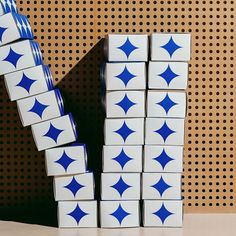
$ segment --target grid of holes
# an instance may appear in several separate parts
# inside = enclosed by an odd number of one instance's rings
[[[186,121],[186,133],[185,164],[183,180],[183,191],[186,212],[205,211],[235,211],[236,209],[233,199],[235,192],[234,133],[233,129],[235,112],[234,101],[234,67],[233,62],[235,54],[234,49],[234,1],[177,0],[173,1],[124,0],[114,1],[79,1],[73,0],[61,1],[49,1],[32,0],[28,1],[17,1],[18,7],[22,13],[28,15],[37,39],[40,43],[45,58],[45,62],[51,65],[56,83],[65,78],[60,84],[61,88],[77,103],[85,114],[85,118],[92,122],[102,122],[102,116],[100,110],[100,89],[99,72],[97,68],[102,61],[102,43],[96,44],[108,33],[149,33],[157,31],[166,32],[192,32],[192,47],[193,56],[190,66],[190,72],[188,95],[188,117]],[[2,87],[0,93],[1,124],[0,141],[1,147],[0,151],[1,185],[0,204],[15,204],[22,200],[36,198],[48,198],[51,193],[51,182],[45,177],[43,154],[36,152],[29,129],[23,130],[17,117],[15,104],[9,102]],[[98,114],[101,118],[97,119],[88,114]]]

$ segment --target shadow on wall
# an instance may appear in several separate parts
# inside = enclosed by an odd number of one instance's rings
[[[20,123],[15,102],[10,102],[4,87],[3,79],[0,77],[0,109],[0,180],[0,220],[7,220],[53,226],[57,226],[57,206],[53,196],[52,179],[46,176],[44,160],[44,152],[38,152],[35,147],[30,127],[24,129]],[[77,123],[77,127],[79,134],[79,142],[87,144],[89,170],[95,172],[96,190],[96,199],[100,199],[100,175],[102,167],[103,124],[104,120],[104,116],[101,103],[102,95],[100,76],[100,66],[104,60],[103,57],[103,39],[92,48],[64,78],[58,86],[61,90],[64,100],[66,111],[71,111]]]

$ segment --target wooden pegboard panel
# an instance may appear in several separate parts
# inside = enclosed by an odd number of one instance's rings
[[[103,43],[102,38],[109,33],[149,33],[158,31],[163,32],[192,32],[192,59],[190,63],[190,69],[188,95],[188,117],[186,121],[186,135],[185,160],[183,182],[183,192],[186,212],[236,212],[236,205],[234,201],[236,176],[235,171],[235,128],[235,87],[234,80],[235,68],[234,64],[235,54],[235,2],[231,0],[209,1],[200,0],[142,1],[135,0],[103,1],[96,0],[92,1],[71,0],[49,1],[44,0],[24,1],[17,0],[17,5],[22,13],[28,15],[37,40],[41,45],[46,63],[51,65],[55,80],[55,84],[59,82],[70,109],[74,109],[79,125],[81,141],[87,142],[90,156],[90,167],[97,172],[97,182],[99,182],[99,172],[101,168],[101,155],[103,115],[100,102],[101,98],[101,88],[99,76],[99,66],[103,60]],[[27,202],[37,203],[45,200],[47,206],[52,200],[52,191],[51,180],[45,176],[43,153],[36,152],[29,129],[23,130],[20,124],[15,105],[9,102],[1,81],[0,98],[1,118],[0,137],[1,151],[0,155],[1,171],[1,188],[0,205],[6,207],[18,204],[27,206]]]

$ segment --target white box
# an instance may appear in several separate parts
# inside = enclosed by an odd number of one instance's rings
[[[156,61],[189,61],[191,57],[191,34],[181,33],[153,33],[151,36],[151,60]]]
[[[144,148],[144,172],[172,172],[181,173],[183,170],[183,146],[165,146],[149,145],[145,145]]]
[[[146,94],[145,96],[145,91],[110,91],[106,93],[106,112],[107,118],[118,118],[125,117],[130,118],[141,117],[145,117],[145,100]]]
[[[17,106],[18,110],[21,120],[23,126],[26,126],[38,123],[44,121],[52,119],[64,115],[64,106],[62,97],[60,92],[59,89],[56,89],[45,93],[30,97],[22,99],[17,101]]]
[[[122,61],[134,61],[143,62],[148,60],[148,37],[147,35],[137,34],[128,35],[114,34],[110,34],[106,37],[105,50],[105,54],[107,54],[107,57],[108,61],[113,62]]]
[[[172,146],[179,145],[184,145],[184,126],[185,120],[180,118],[176,119],[164,118],[146,118],[145,143],[145,144],[150,145],[174,145]]]
[[[16,5],[15,0],[0,0],[0,16],[8,13],[11,12],[17,13],[18,11]]]
[[[101,178],[101,199],[104,200],[139,200],[141,196],[140,185],[141,184],[140,179],[140,174],[138,173],[102,173]]]
[[[158,200],[145,200],[144,203],[144,218],[143,223],[144,221],[144,227],[182,227],[183,221],[183,202],[180,200],[164,200],[166,201]]]
[[[147,75],[146,74],[146,64],[143,62],[137,62],[135,63],[130,62],[126,63],[107,63],[105,64],[105,68],[102,72],[101,78],[105,81],[107,91],[114,90],[145,90],[146,88]]]
[[[58,226],[61,228],[93,228],[97,227],[97,201],[60,201],[62,202],[58,202]]]
[[[139,201],[100,201],[100,215],[101,227],[104,228],[116,228],[125,227],[123,228],[130,227],[139,227],[140,225],[140,216]]]
[[[137,172],[142,172],[142,161],[143,147],[141,146],[103,146],[103,172],[134,172],[139,173]]]
[[[153,200],[151,199],[159,200],[163,199],[168,200],[181,200],[181,173],[143,173],[142,178],[142,199]]]
[[[13,42],[20,39],[33,39],[34,37],[30,24],[29,24],[27,16],[22,15],[15,13],[8,13],[0,17],[0,46]]]
[[[25,41],[21,41],[11,44],[0,47],[0,75],[1,75],[28,68],[31,67],[43,64],[42,54],[38,43],[34,41],[30,40],[23,40]]]
[[[144,144],[144,119],[142,118],[131,118],[127,119],[105,119],[105,125],[104,129],[105,139],[105,145],[140,145]]]
[[[32,125],[32,131],[35,143],[36,143],[37,148],[39,151],[59,146],[76,141],[78,136],[74,120],[71,113],[69,114],[64,116],[40,123]]]
[[[5,84],[10,100],[12,101],[42,93],[46,92],[53,89],[53,78],[50,70],[48,66],[42,65],[38,65],[40,66],[33,67],[23,70],[7,74],[4,77]]]
[[[188,81],[188,63],[184,62],[154,62],[150,61],[149,63],[148,70],[148,88],[151,89],[174,89],[183,90],[187,89]]]
[[[187,99],[186,94],[187,93],[179,91],[181,92],[176,91],[176,92],[155,91],[154,91],[148,91],[147,100],[147,117],[161,117],[166,118],[164,117],[171,118],[185,118],[186,114]]]
[[[93,173],[87,173],[70,176],[62,176],[54,177],[53,187],[54,189],[54,195],[55,201],[72,200],[93,200],[94,198],[94,178]]]
[[[76,144],[76,143],[70,146],[49,149],[45,151],[45,160],[47,176],[52,176],[69,175],[85,173],[87,169],[87,155],[86,148],[85,144]]]

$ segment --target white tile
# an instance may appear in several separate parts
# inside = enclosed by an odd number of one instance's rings
[[[153,33],[151,36],[151,60],[156,61],[189,61],[191,57],[191,34],[179,33]]]
[[[100,204],[100,215],[101,227],[104,228],[114,228],[139,227],[140,223],[140,218],[139,201],[101,201]]]
[[[141,146],[103,146],[103,172],[142,172],[142,163],[143,147]]]
[[[148,59],[148,36],[139,34],[139,35],[132,34],[132,35],[110,34],[109,34],[106,39],[106,52],[108,60],[109,61],[113,62],[120,61],[133,61],[131,62],[137,61],[141,62],[142,61],[147,61]]]
[[[106,92],[106,112],[107,118],[134,118],[145,117],[145,102],[146,98],[145,91],[114,91],[110,92]]]
[[[158,200],[145,200],[144,203],[144,227],[182,227],[183,221],[183,209],[182,205],[183,205],[182,201],[168,200],[170,201],[164,200],[166,201]]]
[[[145,90],[146,88],[146,82],[147,78],[146,73],[146,64],[142,62],[133,62],[123,63],[119,62],[121,63],[106,63],[105,66],[104,71],[102,75],[102,79],[104,79],[106,86],[107,91],[114,90]]]
[[[101,178],[101,199],[104,200],[139,200],[141,196],[140,185],[140,174],[138,173],[102,173]]]
[[[140,145],[144,144],[144,119],[142,118],[129,118],[127,119],[105,119],[104,136],[105,134],[105,145]]]
[[[40,151],[51,148],[74,142],[77,140],[77,133],[75,125],[73,118],[71,114],[69,114],[64,116],[40,123],[32,125],[32,131],[34,140],[36,144],[37,149]]]
[[[142,176],[142,199],[153,200],[151,199],[160,200],[160,199],[167,200],[181,200],[181,173],[143,173]]]
[[[46,150],[45,152],[45,156],[46,170],[48,176],[52,176],[69,175],[85,173],[87,169],[87,157],[86,146],[83,144],[74,144],[71,146],[54,148]]]
[[[158,118],[147,118],[146,121],[145,144],[150,145],[178,145],[184,145],[184,124],[185,120],[183,119]]]
[[[172,172],[181,173],[183,170],[183,146],[165,146],[149,145],[145,145],[144,148],[144,172]]]
[[[48,66],[42,65],[38,65],[40,66],[37,66],[26,69],[11,73],[5,75],[4,78],[5,85],[10,99],[12,101],[32,96],[38,94],[46,92],[53,89],[53,80],[51,72]]]
[[[157,62],[151,61],[149,62],[148,71],[148,85],[149,89],[176,89],[183,90],[187,89],[188,81],[188,63],[184,62]]]
[[[97,227],[97,201],[60,201],[62,202],[58,202],[58,224],[60,228],[90,228]]]
[[[59,90],[60,89],[56,89],[51,91],[38,95],[27,98],[22,99],[17,101],[17,106],[21,121],[23,126],[26,126],[38,123],[44,121],[59,117],[64,115],[64,106],[61,94]]]
[[[94,178],[93,173],[89,172],[87,173],[70,176],[62,176],[54,177],[54,196],[56,201],[73,200],[93,200],[94,198]]]

